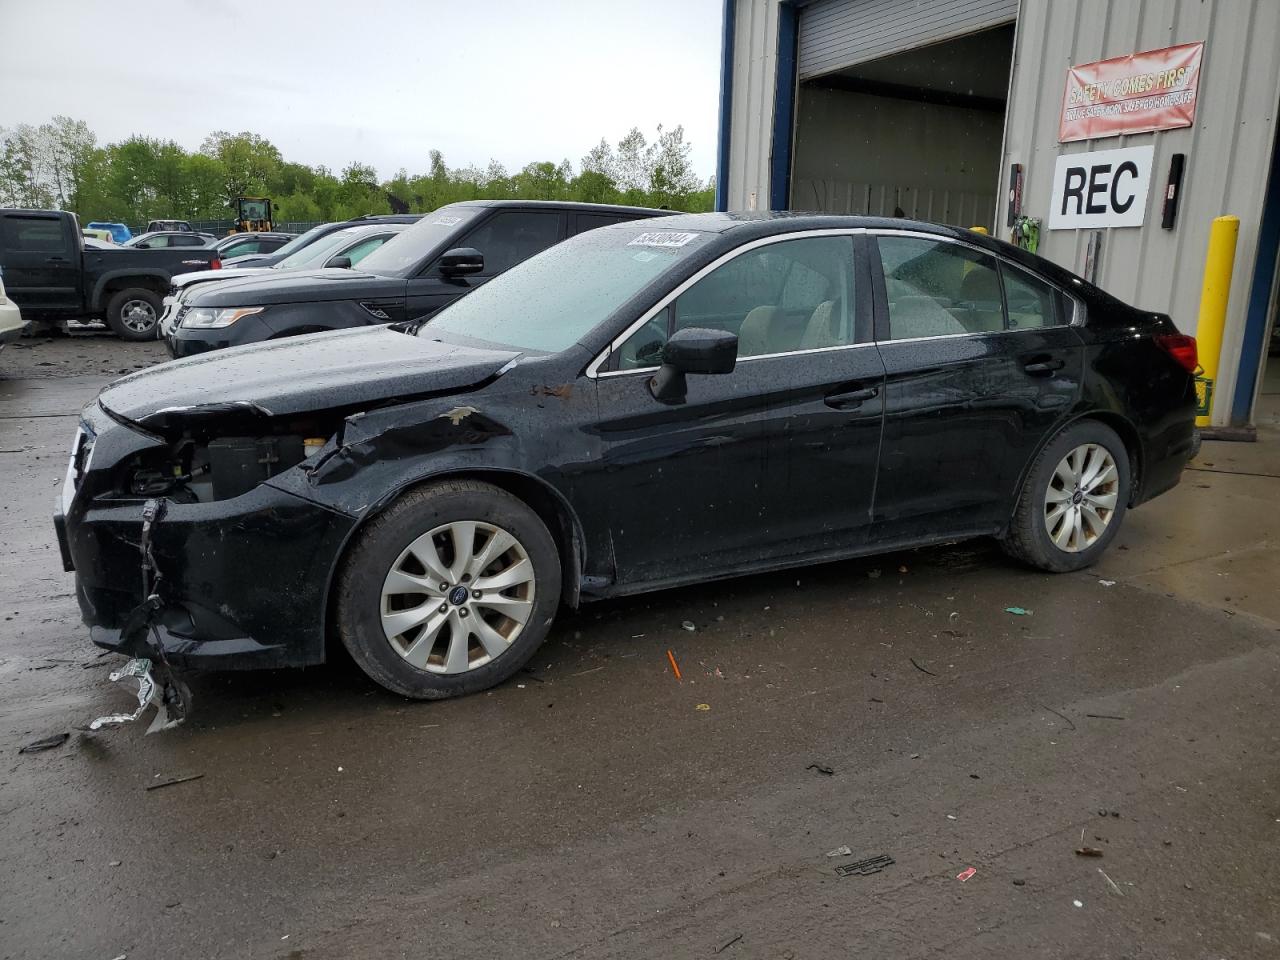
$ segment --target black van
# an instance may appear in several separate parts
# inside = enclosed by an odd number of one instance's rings
[[[281,337],[427,317],[484,282],[566,238],[599,227],[627,221],[670,215],[673,211],[634,207],[550,201],[494,201],[464,201],[439,208],[362,260],[357,269],[337,267],[270,277],[221,281],[200,286],[176,306],[176,326],[165,338],[172,356],[179,357]]]

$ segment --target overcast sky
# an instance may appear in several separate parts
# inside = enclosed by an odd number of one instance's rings
[[[0,126],[44,122],[58,113],[85,120],[105,144],[135,133],[177,141],[192,150],[213,130],[253,131],[274,142],[287,160],[339,170],[353,159],[373,164],[384,179],[401,167],[424,173],[429,149],[440,149],[451,168],[498,159],[512,172],[530,161],[571,159],[576,170],[582,155],[603,136],[613,144],[634,125],[652,140],[657,124],[684,125],[698,175],[706,180],[714,171],[718,97],[721,0],[472,0],[460,3],[438,0],[0,0]]]

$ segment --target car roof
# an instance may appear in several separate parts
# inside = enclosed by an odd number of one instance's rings
[[[264,232],[249,231],[247,232],[237,232],[218,239],[219,241],[236,239],[255,238],[293,238],[298,235],[293,233],[274,231]]]
[[[631,213],[648,217],[673,215],[673,211],[646,207],[566,201],[518,200],[466,200],[445,205],[449,207],[518,208],[527,209],[544,209],[591,213]]]
[[[345,221],[335,221],[344,224],[354,224],[364,222],[395,223],[414,223],[426,215],[424,212],[416,214],[367,214],[351,218]]]

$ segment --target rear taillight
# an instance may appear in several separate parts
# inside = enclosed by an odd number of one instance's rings
[[[213,270],[222,269],[222,263],[219,258],[214,258],[209,265],[209,269]],[[1193,342],[1193,351],[1194,349],[1194,340]]]
[[[1197,345],[1194,337],[1180,334],[1164,335],[1155,337],[1155,342],[1190,373],[1194,373],[1198,367]]]

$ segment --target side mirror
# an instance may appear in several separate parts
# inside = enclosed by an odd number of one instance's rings
[[[448,250],[440,257],[437,266],[442,275],[449,278],[480,273],[484,270],[484,257],[476,248],[461,247]]]
[[[727,374],[735,369],[738,350],[738,336],[723,330],[698,328],[686,328],[675,332],[667,342],[662,351],[662,366],[650,382],[650,390],[655,398],[665,403],[682,403],[687,395],[687,374]]]
[[[349,269],[352,265],[350,258],[346,256],[335,256],[327,261],[325,265],[328,268]]]

